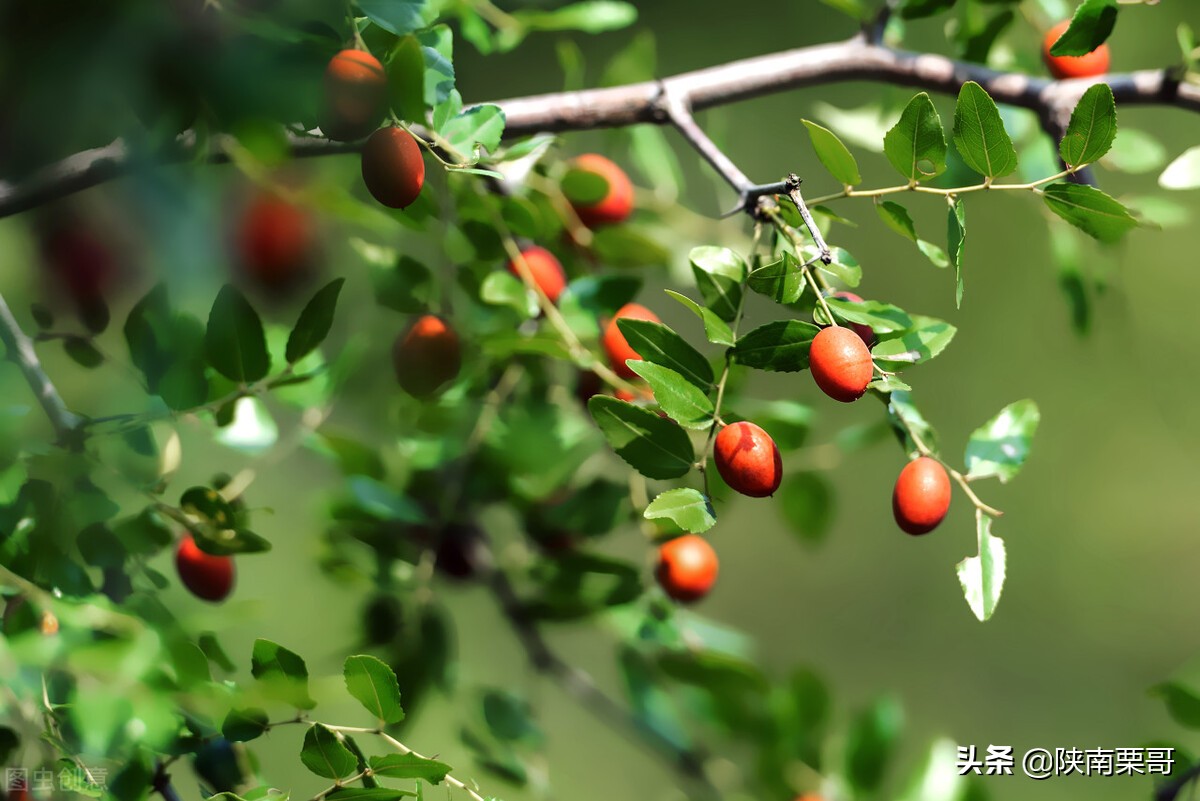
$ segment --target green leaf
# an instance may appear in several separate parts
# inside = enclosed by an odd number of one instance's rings
[[[823,542],[833,521],[834,505],[833,488],[823,474],[815,472],[802,472],[786,476],[780,488],[780,510],[785,520],[800,540],[813,545]]]
[[[429,518],[417,502],[383,483],[366,475],[357,475],[349,478],[346,483],[351,495],[363,511],[381,520],[388,520],[406,523],[425,523]]]
[[[1163,144],[1154,136],[1142,130],[1122,126],[1118,130],[1111,149],[1103,158],[1104,165],[1126,173],[1148,173],[1160,168],[1167,162],[1167,151]]]
[[[338,278],[328,284],[316,293],[305,306],[289,336],[286,347],[286,358],[289,364],[294,364],[313,351],[324,341],[331,329],[339,294],[345,282],[345,278]]]
[[[348,692],[362,704],[371,714],[384,723],[397,723],[404,719],[404,712],[401,705],[400,691],[395,673],[387,664],[375,657],[367,655],[355,655],[347,658],[344,664],[344,679]]]
[[[707,339],[714,344],[726,346],[731,346],[736,343],[731,329],[727,323],[719,317],[711,310],[699,304],[686,296],[671,290],[665,290],[668,295],[679,302],[699,317],[703,322]]]
[[[923,92],[912,98],[903,111],[899,120],[884,136],[884,153],[895,168],[909,181],[919,181],[934,177],[946,170],[947,145],[942,122],[928,94]]]
[[[770,298],[780,304],[795,303],[800,297],[805,287],[805,279],[799,263],[790,252],[784,251],[781,258],[750,272],[747,278],[747,284],[753,290]]]
[[[71,336],[63,340],[64,350],[67,356],[84,368],[92,369],[102,364],[104,360],[103,354],[87,338]]]
[[[1040,420],[1040,414],[1035,401],[1026,399],[1006,406],[994,417],[971,434],[966,448],[965,463],[968,469],[967,478],[972,479],[997,476],[1003,484],[1012,479],[1019,471],[1027,457]]]
[[[915,243],[920,251],[936,266],[942,268],[948,266],[949,260],[946,254],[941,249],[929,242],[918,237],[913,221],[905,208],[899,204],[891,201],[883,201],[876,204],[876,210],[882,220],[894,231]]]
[[[614,398],[598,395],[589,399],[588,408],[613,450],[636,470],[651,479],[668,479],[681,477],[690,471],[695,461],[695,454],[690,440],[684,429],[652,412]]]
[[[372,788],[364,788],[344,787],[329,793],[326,797],[326,801],[400,801],[405,798],[412,797],[420,798],[420,785],[418,785],[418,792],[389,788],[376,787]]]
[[[621,318],[616,323],[630,346],[646,361],[661,365],[675,371],[702,390],[707,391],[715,378],[708,360],[686,341],[666,325],[652,321]]]
[[[992,517],[979,513],[977,528],[979,548],[979,555],[965,559],[957,565],[956,569],[966,599],[972,611],[980,621],[987,621],[994,612],[1002,591],[1006,573],[1006,552],[1003,540],[991,534]]]
[[[1052,56],[1083,56],[1093,51],[1107,40],[1114,29],[1118,11],[1115,0],[1085,0],[1076,10],[1067,29],[1051,47],[1049,51]]]
[[[537,300],[521,280],[505,270],[493,270],[484,279],[480,287],[480,299],[487,304],[509,308],[516,312],[523,319],[533,318],[538,312]]]
[[[701,533],[711,528],[716,522],[715,513],[710,500],[703,494],[697,490],[689,488],[667,490],[658,496],[645,508],[644,517],[649,520],[664,518],[673,521],[681,530],[691,533]]]
[[[266,376],[270,368],[270,360],[264,331],[261,319],[240,291],[231,285],[225,285],[219,292],[210,312],[205,338],[205,348],[208,361],[220,374],[234,382],[247,383],[260,380]]]
[[[807,369],[809,361],[809,348],[812,340],[820,330],[816,325],[796,320],[779,320],[761,326],[740,337],[734,351],[734,356],[738,362],[750,367],[767,371],[794,372]]]
[[[864,0],[819,0],[824,4],[839,11],[857,21],[867,21],[869,13]]]
[[[903,713],[897,701],[890,699],[881,699],[859,715],[850,728],[845,745],[846,777],[858,796],[869,796],[876,793],[883,783],[895,752],[903,722]]]
[[[1186,190],[1200,188],[1200,146],[1194,146],[1183,153],[1168,165],[1159,178],[1159,184],[1162,188],[1170,190]]]
[[[545,31],[577,30],[587,33],[600,33],[627,27],[637,20],[637,7],[630,3],[613,0],[584,0],[549,11],[524,10],[512,13],[520,22],[531,29]]]
[[[20,740],[16,732],[12,729],[6,726],[0,726],[0,763],[9,764],[10,756],[16,751],[20,744]]]
[[[1195,730],[1200,728],[1200,694],[1191,687],[1176,681],[1168,681],[1155,686],[1151,689],[1152,693],[1162,696],[1168,712],[1175,722],[1187,728]]]
[[[862,276],[862,269],[856,259],[848,252],[841,247],[833,246],[830,251],[831,262],[826,264],[818,260],[815,265],[817,269],[833,276],[848,287],[856,287],[860,284]],[[805,260],[812,260],[818,255],[815,247],[806,245],[803,249],[803,256]]]
[[[712,246],[702,246],[691,249],[689,258],[698,287],[707,307],[724,321],[731,322],[736,316],[742,297],[742,284],[746,276],[746,264],[738,254],[727,248]]]
[[[604,199],[609,191],[609,183],[605,177],[593,171],[571,168],[566,172],[561,181],[560,186],[563,193],[572,204],[589,205],[597,203]]]
[[[254,642],[251,668],[253,677],[263,684],[265,693],[268,697],[285,702],[299,709],[311,709],[316,705],[308,693],[308,672],[304,661],[300,656],[286,648],[266,639],[259,639]]]
[[[616,226],[607,226],[594,231],[592,247],[600,261],[614,267],[628,268],[647,267],[661,267],[670,264],[673,259],[671,252],[653,238],[647,228],[629,223]]]
[[[956,282],[956,308],[961,306],[964,291],[963,268],[963,258],[965,242],[965,207],[960,197],[956,198],[948,213],[947,239],[948,243],[948,256],[950,263],[955,268]]]
[[[913,325],[912,318],[904,311],[893,305],[875,301],[865,300],[857,302],[831,296],[824,301],[838,319],[851,323],[867,325],[877,332],[886,333],[908,329]]]
[[[505,126],[505,115],[501,108],[493,104],[483,104],[467,108],[447,121],[441,128],[440,132],[443,138],[457,151],[464,156],[471,157],[477,143],[491,154],[498,149]]]
[[[390,754],[383,756],[374,756],[369,759],[369,763],[375,774],[382,777],[400,779],[419,779],[435,784],[440,783],[452,768],[446,763],[409,753],[410,754]]]
[[[832,131],[809,120],[802,120],[808,131],[814,149],[823,166],[843,185],[852,186],[863,182],[855,159],[848,149]]]
[[[423,120],[425,112],[425,60],[420,43],[415,36],[407,35],[400,38],[392,48],[386,69],[389,87],[389,93],[392,109],[403,119],[411,121]]]
[[[682,426],[693,429],[706,429],[712,425],[714,413],[714,406],[707,394],[677,372],[661,365],[645,361],[634,361],[629,364],[636,373],[648,382],[654,394],[656,401],[663,411]]]
[[[425,62],[425,87],[424,91],[426,104],[432,107],[440,106],[458,94],[455,90],[455,73],[453,65],[453,40],[450,28],[443,23],[420,31],[416,35],[421,47]],[[462,108],[453,109],[456,114]]]
[[[1137,226],[1137,221],[1123,205],[1103,192],[1089,185],[1061,182],[1045,187],[1043,198],[1047,206],[1056,214],[1094,238],[1107,243],[1118,241],[1131,229]]]
[[[902,0],[899,8],[901,17],[905,19],[917,19],[935,15],[950,9],[955,5],[956,0]]]
[[[337,780],[352,775],[357,767],[357,760],[348,748],[342,743],[334,732],[322,724],[318,723],[309,728],[305,736],[301,753],[301,761],[313,773],[324,778]]]
[[[875,359],[900,365],[921,363],[937,356],[947,346],[954,336],[957,328],[941,320],[917,315],[913,317],[913,327],[898,333],[881,335],[880,340],[872,349],[872,354]]]
[[[235,709],[229,712],[221,726],[221,733],[224,738],[233,742],[246,742],[258,738],[269,730],[269,719],[265,710],[258,708]]]
[[[435,9],[430,8],[427,0],[356,0],[356,4],[361,12],[373,22],[389,32],[402,36],[430,25],[436,16]]]
[[[790,400],[775,400],[756,408],[752,417],[772,438],[782,452],[797,449],[803,445],[817,415],[810,406]]]
[[[1116,108],[1111,88],[1106,83],[1098,83],[1088,88],[1074,109],[1065,135],[1060,144],[1059,151],[1064,163],[1073,166],[1093,163],[1106,154],[1113,144],[1117,131]]]
[[[1014,171],[1018,165],[1017,155],[994,101],[980,85],[971,80],[962,85],[956,106],[953,129],[953,138],[956,149],[969,167],[987,178],[1003,177]]]

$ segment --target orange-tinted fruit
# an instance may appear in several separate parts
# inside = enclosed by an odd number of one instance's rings
[[[742,421],[725,426],[717,435],[714,442],[714,461],[723,480],[734,490],[750,497],[764,497],[772,495],[779,487],[782,477],[782,463],[780,453],[773,440],[765,430],[753,423]]]
[[[656,577],[664,592],[674,600],[686,603],[695,602],[708,594],[716,580],[719,566],[716,553],[705,539],[697,535],[688,534],[669,541],[660,546]]]
[[[551,302],[556,302],[566,285],[565,273],[559,260],[549,251],[542,247],[532,246],[520,251],[526,266],[536,284]],[[521,275],[515,260],[509,260],[507,267],[510,273],[520,279]]]
[[[398,382],[403,390],[414,397],[423,398],[429,397],[458,376],[462,362],[462,351],[459,337],[446,320],[428,313],[416,319],[409,329],[399,336],[393,346],[393,364]]]
[[[244,273],[256,283],[273,288],[286,286],[308,273],[314,262],[315,240],[312,221],[303,209],[272,194],[262,194],[252,200],[239,221],[236,237],[237,256]]]
[[[647,308],[639,304],[630,303],[620,308],[604,329],[602,344],[613,370],[622,378],[634,378],[637,374],[626,364],[626,360],[641,360],[640,356],[629,344],[617,324],[619,319],[633,319],[660,322],[659,318]]]
[[[1054,77],[1060,79],[1086,78],[1107,74],[1110,63],[1110,52],[1107,44],[1102,44],[1091,52],[1082,56],[1052,56],[1049,50],[1068,28],[1071,23],[1068,19],[1057,24],[1047,32],[1043,44],[1043,58],[1049,70]]]
[[[870,352],[857,333],[846,327],[829,327],[820,331],[810,345],[810,370],[819,388],[830,397],[841,402],[852,402],[863,395],[872,378],[873,368]]]
[[[409,133],[398,127],[386,127],[378,130],[370,136],[363,147],[361,165],[363,180],[368,190],[377,201],[390,208],[403,209],[415,201],[422,189],[425,176],[425,166],[419,145]]]
[[[347,49],[339,52],[330,60],[325,73],[325,98],[320,121],[322,131],[328,138],[340,141],[355,141],[366,136],[377,127],[386,109],[387,91],[387,76],[381,63],[372,55],[362,50]]]
[[[186,535],[180,541],[176,549],[175,563],[181,580],[186,588],[200,599],[212,602],[222,601],[231,593],[234,584],[235,570],[232,557],[208,554],[200,549],[191,535]]]
[[[629,217],[633,209],[633,185],[625,172],[615,163],[602,155],[591,153],[580,156],[571,162],[574,169],[594,173],[605,179],[608,184],[608,190],[604,197],[597,201],[585,204],[572,202],[572,206],[582,222],[589,227],[622,222]]]
[[[897,523],[902,530],[913,535],[925,534],[937,527],[947,514],[951,499],[951,484],[945,468],[937,461],[929,457],[919,457],[906,465],[898,477],[893,494],[893,512]]]

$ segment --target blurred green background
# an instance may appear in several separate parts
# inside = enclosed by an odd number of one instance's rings
[[[943,450],[955,461],[971,431],[1008,402],[1031,396],[1041,406],[1042,422],[1030,462],[1012,486],[984,485],[984,498],[1007,512],[993,530],[1009,544],[1008,578],[1000,608],[991,623],[978,624],[962,599],[953,564],[975,552],[973,521],[960,495],[941,529],[919,541],[898,533],[890,517],[890,490],[903,456],[890,441],[836,460],[828,474],[836,490],[836,522],[824,546],[807,548],[789,534],[774,503],[740,498],[726,504],[712,539],[721,556],[722,582],[697,611],[752,635],[764,665],[781,674],[797,663],[813,666],[832,685],[839,721],[882,692],[893,692],[907,710],[905,755],[911,763],[934,736],[981,746],[1115,748],[1181,734],[1147,690],[1200,652],[1195,610],[1200,602],[1197,483],[1200,478],[1200,415],[1195,411],[1197,326],[1183,299],[1200,294],[1196,257],[1200,194],[1172,194],[1188,210],[1189,223],[1160,230],[1138,229],[1115,249],[1082,244],[1082,271],[1107,286],[1094,300],[1092,333],[1084,338],[1073,333],[1041,204],[1014,194],[969,197],[965,301],[954,308],[953,279],[883,227],[866,201],[841,201],[836,209],[861,225],[836,227],[829,239],[850,249],[865,269],[860,294],[951,321],[960,331],[946,354],[911,374],[916,400],[940,432]],[[331,465],[303,451],[282,466],[261,472],[253,498],[274,508],[255,526],[276,545],[270,557],[242,559],[236,600],[215,613],[176,591],[176,608],[194,611],[198,627],[228,629],[227,649],[244,662],[254,637],[270,637],[305,654],[314,675],[332,677],[316,697],[336,697],[342,657],[357,645],[358,596],[334,587],[317,569],[323,493],[338,480]],[[559,690],[534,676],[492,602],[482,590],[448,588],[459,632],[459,682],[508,686],[528,692],[549,736],[545,766],[555,797],[574,800],[678,797],[673,775],[638,743],[604,727]],[[706,0],[642,2],[636,29],[597,37],[573,36],[594,83],[607,60],[643,28],[655,32],[659,75],[851,35],[851,23],[815,0],[767,0],[738,6]],[[821,102],[847,110],[880,101],[894,115],[912,91],[864,84],[844,84],[782,94],[710,112],[699,117],[747,174],[764,182],[796,170],[812,195],[837,189],[816,162],[799,120],[820,117]],[[195,247],[219,221],[231,168],[162,177],[172,208],[129,210],[134,228],[169,214],[185,220],[156,231],[149,262],[194,288],[201,309],[216,283],[211,253]],[[557,36],[538,35],[513,54],[483,58],[461,41],[456,49],[458,84],[468,102],[559,89],[562,83]],[[1184,2],[1126,9],[1111,42],[1114,72],[1158,66],[1174,51],[1175,25],[1200,21],[1200,5]],[[1148,796],[1145,780],[1093,778],[1036,782],[1017,776],[985,782],[999,801],[1086,797],[1098,801]],[[843,425],[877,420],[883,410],[869,402],[836,408],[801,374],[762,380],[761,394],[811,402],[821,415],[812,443],[827,442]],[[470,762],[457,737],[465,697],[428,702],[406,740],[457,765]],[[20,309],[37,282],[24,218],[0,221],[0,289]],[[1119,107],[1121,124],[1156,134],[1170,159],[1199,140],[1200,118],[1175,110]],[[612,649],[602,626],[550,631],[567,656],[618,692]],[[321,786],[295,769],[301,731],[280,730],[260,747],[265,777],[300,796]],[[729,205],[733,198],[671,133],[688,181],[682,204],[707,215]],[[178,487],[238,463],[197,425],[183,428],[185,461]],[[68,402],[119,409],[131,395],[90,382],[55,352],[47,353],[48,369],[62,372]],[[1111,195],[1163,195],[1152,173],[1129,175],[1100,167],[1096,176]],[[1037,70],[1033,47],[1041,33],[1020,19],[1005,41],[1019,64]],[[942,242],[944,211],[936,200],[906,202],[927,238]],[[622,159],[623,135],[598,132],[565,137],[569,151],[605,150]],[[945,49],[940,20],[910,25],[909,48]],[[855,148],[869,187],[895,181],[883,157]],[[652,282],[644,295],[666,320],[695,336],[694,323],[658,295]],[[349,183],[358,171],[354,158],[330,158],[311,168]],[[745,252],[749,233],[740,219],[707,230]],[[670,245],[681,260],[706,232],[689,223]],[[646,547],[632,526],[612,540],[613,549],[639,555]],[[483,787],[511,801],[537,797],[479,774]],[[25,389],[5,372],[3,386],[15,402],[28,402]],[[365,277],[350,275],[350,291],[366,303]],[[345,253],[344,242],[330,242],[331,262]],[[109,188],[85,199],[103,205]],[[718,760],[716,776],[735,768]],[[946,121],[951,105],[936,99]]]

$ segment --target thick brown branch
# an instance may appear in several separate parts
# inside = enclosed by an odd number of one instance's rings
[[[936,55],[898,51],[857,37],[844,42],[805,47],[680,74],[661,80],[610,88],[540,95],[496,101],[506,111],[506,136],[668,122],[660,103],[664,95],[694,111],[786,90],[849,81],[881,82],[954,95],[966,79],[978,82],[1000,103],[1031,109],[1044,116],[1059,118],[1068,113],[1091,80],[1053,81],[1039,77],[997,71]],[[20,185],[0,183],[0,217],[11,215],[128,173],[136,160],[125,144],[118,141],[104,147],[76,154],[48,167]],[[1200,87],[1175,80],[1163,69],[1106,76],[1119,105],[1168,105],[1200,113]],[[292,137],[292,154],[301,157],[350,152],[358,148],[356,144],[332,143],[316,137]],[[195,141],[188,134],[162,159],[177,161],[194,157]],[[212,162],[226,161],[227,155],[218,147],[205,157]]]

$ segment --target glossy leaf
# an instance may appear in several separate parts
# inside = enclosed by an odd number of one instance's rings
[[[1090,53],[1106,41],[1114,29],[1118,11],[1116,0],[1085,0],[1077,8],[1066,31],[1052,45],[1049,52],[1055,56],[1081,56]]]
[[[712,343],[731,347],[735,341],[729,324],[716,315],[712,310],[697,303],[683,294],[670,290],[666,290],[666,294],[679,302],[700,318],[704,325],[706,337]]]
[[[247,708],[243,709],[234,709],[229,712],[221,726],[222,737],[232,742],[244,742],[254,740],[269,731],[269,719],[265,710],[258,708]]]
[[[965,459],[968,478],[998,477],[1003,484],[1009,481],[1019,472],[1027,457],[1040,420],[1040,413],[1035,402],[1027,399],[1008,405],[990,420],[971,434],[966,448]]]
[[[837,297],[829,297],[824,300],[835,317],[842,321],[869,326],[873,331],[884,333],[900,331],[910,328],[913,324],[912,318],[904,311],[893,305],[876,301],[866,300],[857,302]]]
[[[707,391],[715,377],[708,360],[686,341],[666,325],[651,321],[626,318],[621,318],[617,320],[618,327],[630,346],[646,361],[661,365],[675,371],[701,389]]]
[[[398,779],[418,779],[435,784],[439,784],[452,769],[449,765],[435,759],[426,758],[411,754],[391,754],[371,757],[369,763],[375,774],[382,777]]]
[[[367,655],[355,655],[345,659],[343,675],[348,692],[362,704],[371,714],[384,723],[397,723],[404,719],[404,712],[401,705],[400,691],[394,671],[385,663],[375,657]]]
[[[647,381],[654,394],[655,400],[665,413],[682,426],[694,429],[706,429],[713,424],[714,406],[707,394],[677,372],[661,365],[645,361],[631,361],[630,366],[636,373]]]
[[[735,317],[742,298],[742,283],[745,279],[747,270],[744,260],[731,249],[712,246],[702,246],[691,249],[689,258],[698,287],[707,307],[723,320],[730,323]]]
[[[306,733],[301,752],[301,762],[314,774],[329,779],[341,779],[353,774],[357,767],[357,760],[348,748],[340,741],[335,733],[324,725],[317,723],[310,727]]]
[[[796,320],[779,320],[761,326],[740,337],[734,351],[734,357],[739,363],[762,370],[784,372],[794,372],[807,369],[809,361],[809,350],[811,342],[820,329],[812,324]]]
[[[258,381],[266,376],[270,368],[270,360],[263,326],[260,317],[239,290],[227,284],[220,291],[211,309],[205,336],[205,345],[208,362],[222,375],[232,381],[242,383]]]
[[[433,21],[435,13],[426,0],[355,0],[359,10],[373,22],[389,32],[399,35],[403,35],[425,27]]]
[[[443,125],[440,132],[443,138],[459,153],[470,158],[477,143],[490,153],[498,150],[505,125],[505,115],[501,108],[493,104],[482,104],[467,108],[450,119]]]
[[[257,639],[253,648],[251,668],[252,675],[263,685],[264,692],[267,696],[287,703],[299,709],[312,709],[316,704],[308,694],[308,672],[304,661],[300,656],[286,648],[266,639]]]
[[[921,316],[913,316],[913,327],[897,333],[881,335],[880,340],[872,349],[872,356],[878,360],[900,364],[917,364],[936,357],[951,341],[957,330],[954,326],[938,319]]]
[[[1131,229],[1137,226],[1137,221],[1123,205],[1100,190],[1088,185],[1063,182],[1053,184],[1045,188],[1043,198],[1047,206],[1057,215],[1094,238],[1107,243],[1118,241]]]
[[[890,162],[908,181],[919,181],[934,177],[942,173],[946,169],[947,144],[941,120],[928,94],[923,92],[912,98],[903,111],[899,120],[884,136],[884,152]]]
[[[799,263],[790,252],[784,251],[779,259],[756,269],[748,274],[747,283],[751,289],[770,298],[778,303],[787,304],[796,302],[805,288],[805,279]]]
[[[843,185],[857,185],[863,181],[855,158],[837,136],[827,128],[808,120],[801,120],[807,129],[814,149],[820,161],[831,174]]]
[[[658,496],[645,508],[644,515],[645,519],[668,519],[675,523],[681,530],[691,533],[701,533],[711,528],[717,521],[711,502],[703,493],[691,488],[681,488],[665,491]]]
[[[286,360],[292,365],[316,349],[327,337],[332,325],[339,294],[345,282],[345,278],[338,278],[319,290],[305,306],[289,336],[286,347]]]
[[[1003,540],[991,534],[992,517],[979,514],[977,527],[979,554],[964,560],[957,565],[957,573],[966,599],[972,611],[980,621],[986,621],[992,616],[999,601],[1006,575],[1006,552]]]
[[[614,451],[635,469],[649,478],[656,479],[678,478],[690,471],[695,460],[693,446],[684,429],[652,412],[614,398],[598,395],[589,400],[587,407]]]
[[[1065,164],[1075,166],[1093,163],[1105,155],[1110,150],[1117,133],[1116,107],[1111,88],[1106,83],[1098,83],[1088,88],[1077,104],[1071,116],[1068,128],[1058,150]]]
[[[960,307],[964,292],[963,263],[966,231],[965,226],[965,205],[960,198],[955,200],[948,212],[947,237],[949,262],[955,268],[956,284],[956,307]]]
[[[994,101],[980,85],[969,80],[961,88],[955,111],[953,133],[955,147],[967,166],[986,177],[993,178],[1005,176],[1013,172],[1018,164],[1017,155]]]

